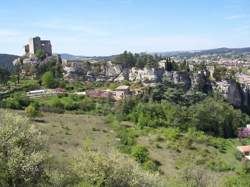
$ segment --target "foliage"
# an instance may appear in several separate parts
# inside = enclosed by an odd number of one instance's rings
[[[21,93],[16,93],[5,99],[1,102],[0,101],[0,106],[4,108],[18,109],[22,109],[24,107],[28,106],[30,102],[29,98],[25,95]]]
[[[149,157],[149,153],[146,147],[138,145],[137,145],[133,147],[131,153],[131,154],[135,159],[137,161],[141,163],[143,163],[148,160]]]
[[[162,126],[166,127],[172,125],[174,125],[174,121],[177,113],[177,108],[169,103],[165,102],[166,103],[156,103],[150,102],[148,103],[139,103],[133,110],[130,114],[130,118],[135,122],[137,126],[141,128],[146,127],[162,127]]]
[[[159,166],[160,164],[156,161],[151,160],[147,160],[143,165],[143,168],[148,171],[155,172],[159,170]]]
[[[5,112],[0,112],[0,127],[0,163],[4,163],[5,170],[6,176],[5,175],[4,180],[8,186],[33,186],[41,182],[45,175],[45,165],[48,159],[47,155],[48,155],[44,145],[45,139],[40,132],[30,125],[28,119],[22,117],[11,113]]]
[[[33,118],[37,117],[38,115],[39,117],[39,113],[40,114],[38,110],[34,105],[30,104],[29,106],[25,108],[25,111],[28,117]]]
[[[214,99],[210,98],[209,98],[193,107],[193,123],[196,128],[214,136],[220,136],[225,138],[234,137],[237,135],[237,128],[241,127],[246,124],[246,119],[244,115],[238,110],[235,110],[233,107],[228,104],[224,102],[219,100],[215,101]]]
[[[158,177],[154,175],[141,170],[138,165],[138,164],[133,161],[129,158],[121,154],[116,152],[112,152],[107,154],[103,154],[99,152],[88,149],[83,149],[75,159],[73,163],[73,170],[79,178],[80,180],[85,181],[95,186],[108,186],[113,187],[118,186],[125,187],[156,186],[158,181],[157,182]]]
[[[244,175],[235,176],[231,176],[225,177],[225,178],[223,182],[222,186],[229,187],[250,187],[250,176],[248,174],[244,174]]]
[[[134,54],[130,52],[124,51],[125,52],[117,56],[113,59],[113,63],[119,64],[123,66],[125,68],[129,68],[133,67],[142,68],[146,67],[153,68],[158,67],[158,62],[160,59],[160,57],[156,56],[148,55],[150,54],[141,53],[143,54]]]
[[[42,77],[42,82],[45,87],[50,88],[55,88],[57,85],[57,81],[56,83],[55,78],[52,72],[49,71],[49,72],[44,73]]]

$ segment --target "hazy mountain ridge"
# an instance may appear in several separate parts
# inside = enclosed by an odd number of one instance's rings
[[[12,62],[20,56],[8,54],[0,54],[0,68],[6,69],[11,72],[11,70],[12,72],[14,67]]]
[[[97,61],[105,60],[103,61],[111,60],[112,56],[88,56],[76,55],[65,53],[61,53],[63,54],[60,54],[62,59],[69,60],[99,60]]]
[[[149,54],[155,54],[160,55],[164,57],[177,56],[185,57],[189,57],[201,55],[219,55],[231,53],[231,54],[235,54],[250,53],[250,47],[247,47],[243,48],[218,48],[203,50],[199,50],[181,51],[176,51],[158,52],[152,52]],[[76,55],[65,53],[63,53],[59,55],[61,55],[62,59],[69,60],[110,60],[117,55],[107,56],[88,56]]]
[[[250,53],[250,47],[245,47],[247,48],[219,48],[203,50],[199,50],[185,51],[179,51],[161,52],[156,52],[152,54],[155,54],[163,56],[176,56],[189,57],[203,55],[219,55],[231,53],[229,54],[235,54]]]

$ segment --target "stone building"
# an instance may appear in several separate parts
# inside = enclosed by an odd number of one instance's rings
[[[51,56],[52,54],[52,48],[50,40],[41,40],[41,38],[37,36],[38,37],[30,38],[30,39],[28,44],[24,46],[25,54],[31,56],[35,54],[38,50],[43,50],[45,52],[46,56]]]

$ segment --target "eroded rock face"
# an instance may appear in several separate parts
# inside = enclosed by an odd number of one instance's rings
[[[187,90],[190,89],[192,84],[190,76],[188,72],[181,72],[175,71],[169,72],[171,71],[165,71],[163,76],[163,80],[166,81],[171,82],[175,84],[183,84],[185,89]]]
[[[201,72],[193,73],[192,76],[192,89],[200,91],[207,93],[211,92],[212,90],[212,85],[210,80],[209,79],[209,72],[205,71],[199,71]]]
[[[143,68],[145,69],[132,68],[129,72],[129,81],[138,82],[156,82],[161,80],[162,76],[162,74],[158,72],[159,71],[153,68]]]
[[[250,113],[250,87],[247,85],[241,84],[233,80],[229,82],[231,83],[230,84],[228,88],[228,92],[226,96],[226,98],[230,104],[231,103],[234,106],[241,109],[246,112],[249,113]]]
[[[232,81],[229,83],[228,92],[226,96],[228,101],[233,105],[239,108],[242,107],[243,102],[244,98],[244,94],[242,89],[240,85],[240,84],[235,81]]]

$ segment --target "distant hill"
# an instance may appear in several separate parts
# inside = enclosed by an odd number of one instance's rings
[[[13,71],[14,67],[14,65],[12,63],[13,61],[19,57],[19,56],[7,54],[0,54],[0,68],[6,69],[11,72]]]
[[[250,53],[250,47],[246,47],[248,48],[220,48],[204,50],[185,51],[183,51],[158,52],[152,54],[157,54],[159,55],[168,57],[169,56],[174,56],[189,57],[201,55],[215,55],[232,54],[237,54]]]
[[[101,60],[107,61],[112,59],[112,56],[86,56],[74,55],[66,53],[61,53],[63,54],[60,54],[62,59],[69,60],[92,60],[103,61]]]

